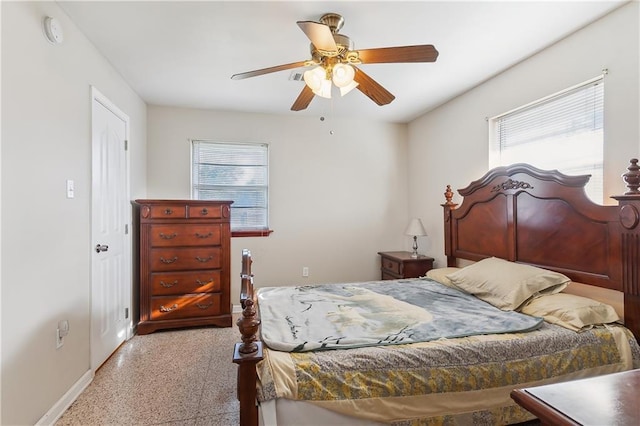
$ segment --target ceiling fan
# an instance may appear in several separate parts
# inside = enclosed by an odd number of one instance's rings
[[[320,22],[308,21],[297,21],[298,25],[311,42],[311,59],[242,73],[235,74],[230,78],[237,80],[300,67],[313,67],[304,73],[305,86],[293,104],[290,110],[297,111],[306,109],[315,95],[331,98],[332,83],[339,88],[342,96],[356,88],[380,106],[387,105],[396,97],[356,66],[360,64],[391,63],[435,62],[439,53],[433,45],[420,45],[353,50],[353,44],[348,36],[338,33],[344,24],[344,18],[336,13],[327,13],[320,18]]]

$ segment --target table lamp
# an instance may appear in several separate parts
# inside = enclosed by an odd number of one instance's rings
[[[419,218],[413,218],[409,224],[405,232],[406,235],[413,236],[413,251],[410,258],[419,258],[418,251],[417,236],[426,236],[427,234],[421,221]]]

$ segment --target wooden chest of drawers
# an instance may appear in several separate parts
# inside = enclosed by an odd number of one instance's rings
[[[230,201],[164,200],[136,200],[134,204],[139,236],[138,264],[139,272],[139,312],[140,318],[137,329],[138,334],[146,334],[160,329],[207,325],[231,326],[230,277]]]

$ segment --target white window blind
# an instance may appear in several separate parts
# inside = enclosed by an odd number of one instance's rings
[[[196,140],[192,140],[192,198],[202,200],[214,199],[235,201],[231,207],[231,229],[235,231],[268,230],[268,145],[259,143],[224,143]]]
[[[568,175],[590,174],[591,178],[586,187],[586,191],[591,200],[598,203],[603,203],[603,160],[604,152],[603,129],[603,115],[604,81],[602,76],[490,120],[490,167],[522,163],[528,163],[542,169],[556,169]]]

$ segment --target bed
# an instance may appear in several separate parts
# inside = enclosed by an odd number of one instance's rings
[[[306,347],[290,341],[292,352],[268,349],[262,340],[273,335],[271,327],[279,318],[265,302],[264,289],[254,292],[250,252],[243,251],[240,301],[244,312],[238,321],[242,342],[235,345],[233,361],[238,365],[238,392],[241,425],[274,424],[513,424],[534,419],[508,396],[514,388],[578,379],[640,367],[640,350],[636,340],[640,335],[640,285],[638,263],[640,252],[640,172],[635,158],[623,177],[629,191],[615,198],[617,205],[597,205],[588,200],[583,189],[590,176],[568,176],[555,171],[544,171],[525,164],[496,168],[457,192],[464,198],[460,204],[453,203],[454,192],[447,186],[443,208],[446,267],[433,271],[429,278],[398,282],[396,288],[433,287],[439,293],[461,292],[471,294],[499,310],[541,320],[537,326],[512,332],[455,334],[418,341],[406,340],[348,348]],[[343,283],[339,295],[376,291],[383,283]],[[524,294],[505,288],[520,272],[525,273],[533,273]],[[531,283],[545,282],[543,287],[529,288]],[[500,292],[499,302],[491,300],[495,291]],[[309,320],[295,319],[297,335],[299,323]]]

